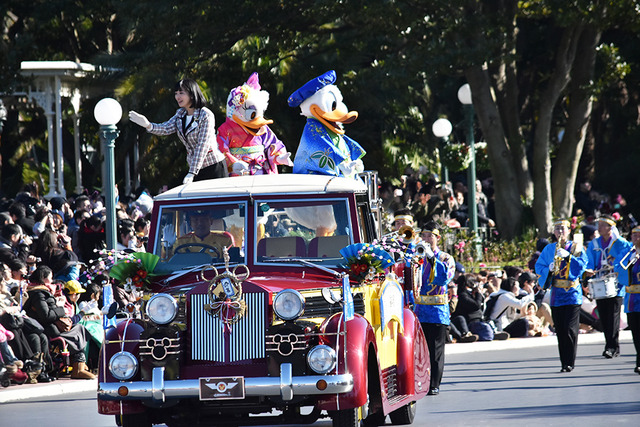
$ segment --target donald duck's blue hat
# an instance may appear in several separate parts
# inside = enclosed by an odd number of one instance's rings
[[[327,85],[333,84],[336,80],[336,74],[334,70],[330,70],[320,76],[309,81],[290,95],[288,99],[288,105],[291,107],[298,107],[305,100]]]

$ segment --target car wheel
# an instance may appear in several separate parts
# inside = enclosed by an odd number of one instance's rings
[[[416,414],[417,408],[416,402],[412,402],[394,411],[389,414],[391,421],[393,425],[401,425],[412,424],[414,420]]]
[[[360,423],[359,421],[358,408],[348,409],[335,411],[332,415],[333,427],[359,427]]]
[[[126,414],[116,415],[116,425],[124,427],[153,427],[146,413],[137,413],[135,414]]]
[[[376,413],[368,415],[363,421],[363,425],[367,427],[371,427],[382,426],[385,424],[386,417],[382,411]]]

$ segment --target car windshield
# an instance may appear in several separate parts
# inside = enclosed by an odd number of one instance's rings
[[[345,261],[338,251],[353,242],[351,221],[348,212],[346,200],[322,200],[270,201],[259,201],[255,204],[257,220],[256,241],[256,262],[261,263],[279,262],[285,259],[303,259],[329,266],[340,266]]]
[[[235,203],[231,204],[211,204],[163,207],[160,212],[160,224],[157,230],[158,234],[153,252],[161,258],[155,270],[162,273],[204,265],[224,263],[223,253],[226,249],[229,255],[231,263],[245,263],[244,234],[246,227],[246,203]]]

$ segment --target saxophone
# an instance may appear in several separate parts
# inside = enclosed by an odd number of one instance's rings
[[[550,272],[556,274],[560,271],[560,267],[563,260],[563,259],[560,255],[560,249],[564,249],[564,248],[566,244],[566,239],[564,238],[560,238],[562,239],[559,239],[556,245],[556,250],[554,256],[554,260]]]

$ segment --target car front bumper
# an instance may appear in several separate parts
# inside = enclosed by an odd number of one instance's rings
[[[280,377],[244,377],[245,396],[280,396],[284,401],[292,400],[295,395],[324,395],[346,393],[353,389],[354,383],[352,374],[301,376],[293,377],[291,364],[285,363],[280,366]],[[151,381],[119,382],[100,382],[98,386],[98,398],[106,400],[133,400],[152,401],[156,403],[162,403],[168,399],[185,398],[200,398],[199,379],[181,380],[164,380],[164,367],[153,368]]]

